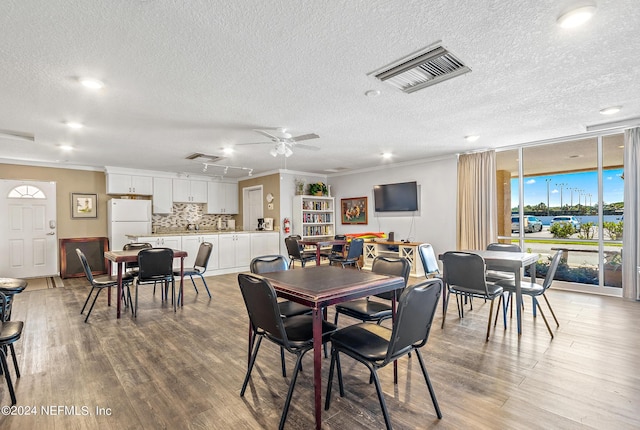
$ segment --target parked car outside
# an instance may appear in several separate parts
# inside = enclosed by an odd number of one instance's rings
[[[524,216],[524,232],[529,233],[542,231],[542,224],[541,220],[536,217],[532,216]],[[511,232],[519,232],[519,225],[520,225],[518,216],[512,216],[511,225]]]
[[[573,225],[574,229],[579,230],[581,225],[580,223],[575,216],[555,216],[551,221],[551,226],[558,223],[567,223]]]

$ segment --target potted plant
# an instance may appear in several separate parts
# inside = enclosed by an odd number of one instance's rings
[[[304,193],[305,182],[303,179],[295,178],[294,181],[295,187],[295,191],[296,195],[303,195]]]
[[[309,184],[309,194],[312,195],[318,196],[322,196],[327,194],[328,190],[327,186],[322,182],[316,182],[318,183],[313,183]]]

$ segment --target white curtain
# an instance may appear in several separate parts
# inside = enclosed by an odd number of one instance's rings
[[[497,241],[497,202],[495,150],[475,153],[461,154],[458,159],[457,232],[457,249],[485,249],[488,244]]]
[[[623,261],[622,272],[623,297],[631,299],[640,300],[640,292],[638,286],[638,279],[640,275],[640,230],[638,226],[640,210],[640,177],[639,173],[640,165],[640,128],[633,128],[625,131],[624,166],[624,213],[623,248],[622,257]]]

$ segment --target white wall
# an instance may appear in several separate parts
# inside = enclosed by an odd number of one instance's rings
[[[372,232],[394,232],[396,240],[406,240],[431,243],[438,254],[456,248],[456,207],[457,185],[457,159],[454,157],[410,165],[406,165],[347,175],[329,177],[328,182],[331,186],[331,195],[336,198],[336,207],[340,209],[340,199],[368,196],[368,225],[342,225],[338,210],[336,214],[336,230],[337,234]],[[419,192],[419,211],[408,215],[401,213],[374,213],[373,186],[376,185],[411,181],[417,181]]]

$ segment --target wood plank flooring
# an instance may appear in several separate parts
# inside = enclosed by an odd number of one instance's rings
[[[185,282],[185,305],[176,313],[147,287],[142,287],[137,321],[129,313],[115,320],[115,306],[106,307],[106,294],[99,299],[87,325],[79,313],[88,292],[85,279],[65,280],[65,287],[24,293],[16,297],[12,319],[26,321],[25,333],[16,346],[22,376],[15,384],[19,407],[36,407],[36,416],[0,416],[0,429],[276,429],[295,360],[287,355],[288,378],[281,377],[278,348],[264,341],[245,398],[238,396],[246,369],[248,319],[234,274],[207,278],[214,299],[209,299],[202,287],[198,296],[190,284]],[[399,383],[394,386],[391,365],[379,372],[394,429],[571,429],[640,429],[640,329],[640,304],[615,298],[552,290],[547,294],[561,322],[552,341],[541,319],[533,320],[529,301],[524,313],[523,334],[519,340],[513,320],[505,331],[500,320],[488,343],[484,341],[489,304],[475,299],[473,312],[467,309],[462,321],[451,304],[444,329],[440,329],[441,315],[437,314],[430,338],[423,353],[444,417],[437,420],[415,356],[399,361]],[[346,357],[342,358],[346,396],[340,399],[335,382],[331,408],[323,413],[323,428],[352,430],[385,428],[375,391],[364,366]],[[285,429],[308,429],[314,427],[311,353],[304,358],[304,372],[299,376]],[[0,404],[11,404],[3,376],[0,380]],[[323,400],[330,360],[323,360]],[[341,316],[341,327],[355,321]]]

